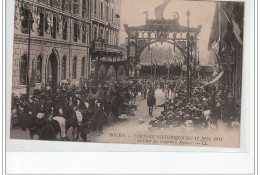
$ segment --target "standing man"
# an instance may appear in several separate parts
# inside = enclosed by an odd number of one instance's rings
[[[147,101],[147,105],[149,108],[149,115],[152,116],[153,108],[154,105],[155,107],[156,103],[156,99],[154,95],[154,93],[152,89],[150,89],[148,93]]]

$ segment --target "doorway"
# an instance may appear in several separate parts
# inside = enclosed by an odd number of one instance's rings
[[[56,54],[52,53],[49,58],[48,65],[48,82],[54,91],[55,90],[57,89],[58,79],[58,63]]]

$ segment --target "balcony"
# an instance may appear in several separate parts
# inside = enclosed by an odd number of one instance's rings
[[[92,50],[92,52],[101,52],[114,53],[118,53],[118,54],[122,53],[124,49],[123,48],[116,45],[111,45],[104,42],[98,41],[93,41],[91,46]]]

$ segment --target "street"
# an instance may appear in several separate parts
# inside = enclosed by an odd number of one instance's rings
[[[114,122],[110,124],[105,124],[104,129],[102,133],[95,131],[90,132],[87,138],[88,142],[105,143],[126,143],[130,144],[132,143],[147,144],[151,144],[150,140],[143,140],[138,139],[145,135],[150,134],[163,135],[168,134],[178,136],[195,136],[220,137],[224,135],[230,137],[230,141],[225,141],[229,144],[233,146],[234,142],[238,142],[240,133],[238,128],[235,130],[228,130],[225,123],[219,120],[218,125],[218,131],[206,130],[198,130],[191,127],[183,127],[185,126],[167,128],[155,129],[150,127],[149,122],[159,116],[164,109],[161,107],[156,107],[153,112],[153,116],[149,116],[148,111],[147,103],[146,99],[142,99],[141,95],[139,94],[136,100],[137,109],[134,116],[128,116],[124,114],[119,117],[118,121]],[[11,129],[11,139],[30,139],[28,130],[23,132],[21,129]],[[164,103],[165,99],[164,92],[160,89],[156,89],[155,93],[156,99],[156,104],[159,105]],[[68,137],[70,141],[73,141],[72,134],[72,129],[68,129]],[[170,143],[164,142],[160,142],[160,144],[168,144]],[[78,141],[83,142],[81,136]],[[39,139],[35,134],[34,139]],[[58,134],[57,138],[60,140],[60,136]]]

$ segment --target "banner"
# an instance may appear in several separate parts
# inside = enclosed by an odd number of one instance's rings
[[[243,41],[240,36],[241,32],[241,29],[240,31],[238,24],[233,20],[235,19],[232,20],[233,26],[233,31],[237,39],[241,45],[243,45]]]
[[[223,71],[220,73],[214,78],[209,82],[204,85],[209,85],[214,83],[220,79],[224,73],[224,71]]]

